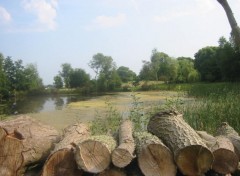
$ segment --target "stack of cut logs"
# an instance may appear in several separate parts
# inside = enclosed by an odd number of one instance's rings
[[[156,114],[150,118],[148,125],[148,132],[134,132],[133,126],[130,120],[124,120],[119,128],[118,140],[109,135],[92,136],[90,131],[87,125],[82,123],[75,124],[66,128],[61,136],[55,129],[27,116],[21,116],[13,119],[0,122],[0,176],[82,176],[87,175],[110,176],[137,176],[141,175],[150,176],[166,176],[185,175],[189,176],[216,175],[239,175],[240,141],[239,134],[224,121],[217,132],[215,137],[203,131],[195,131],[185,122],[181,114],[175,111],[165,111]],[[37,169],[39,172],[32,172]]]

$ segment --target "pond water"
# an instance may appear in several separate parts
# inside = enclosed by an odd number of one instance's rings
[[[34,118],[38,119],[43,122],[53,126],[59,130],[61,130],[67,126],[74,123],[81,121],[82,122],[88,122],[92,120],[97,116],[101,116],[105,112],[107,107],[106,102],[110,102],[122,115],[123,116],[127,116],[133,101],[133,93],[129,92],[120,92],[122,93],[117,93],[98,96],[84,97],[75,95],[59,96],[54,96],[48,97],[44,96],[40,97],[27,97],[21,100],[14,102],[10,103],[7,107],[8,113],[16,114],[10,117],[16,118],[15,117],[20,114],[27,114]],[[162,104],[166,99],[178,97],[180,95],[176,92],[162,91],[156,91],[152,92],[142,92],[134,93],[134,96],[137,97],[138,101],[144,104],[144,106],[150,106],[154,104]]]

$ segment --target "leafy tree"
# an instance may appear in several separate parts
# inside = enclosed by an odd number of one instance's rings
[[[60,75],[56,75],[54,78],[54,87],[58,89],[63,88],[63,84],[62,77]]]
[[[28,90],[33,90],[42,89],[43,87],[42,79],[40,78],[37,68],[37,66],[33,64],[27,64],[25,68],[24,69],[24,78],[26,86]]]
[[[175,81],[180,82],[193,82],[198,81],[199,77],[199,75],[197,71],[196,69],[195,71],[194,64],[194,60],[188,57],[180,57],[178,58],[177,59],[178,63],[177,76],[177,80]]]
[[[63,70],[58,73],[62,76],[64,83],[65,87],[68,88],[70,87],[70,82],[69,84],[70,78],[69,79],[70,75],[70,74],[72,71],[73,70],[71,64],[67,63],[65,63],[61,65],[62,69]]]
[[[72,70],[69,76],[69,84],[71,88],[79,88],[84,86],[90,81],[90,77],[89,74],[86,73],[85,70],[79,68],[75,68],[77,69]]]
[[[0,101],[1,99],[2,98],[7,97],[9,93],[8,94],[7,86],[6,77],[4,71],[4,57],[2,53],[0,53]]]
[[[217,55],[218,59],[219,59],[221,71],[223,79],[223,80],[230,81],[236,81],[240,79],[240,69],[239,71],[240,65],[240,52],[237,50],[235,50],[235,47],[228,41],[223,37],[222,36],[219,40],[219,45]]]
[[[160,80],[167,82],[172,82],[176,80],[177,74],[177,65],[178,67],[176,59],[174,59],[170,57],[166,54],[162,53],[162,56],[160,60],[160,65],[158,73],[159,79]]]
[[[160,77],[159,73],[163,71],[163,70],[160,71],[160,68],[163,69],[164,65],[163,67],[165,61],[168,60],[169,56],[165,53],[161,52],[158,52],[157,49],[155,49],[152,51],[151,62],[151,68],[155,76],[155,80],[158,81],[159,79],[159,75]],[[162,76],[166,74],[164,72],[164,74]]]
[[[117,71],[118,74],[121,79],[122,82],[127,82],[132,81],[136,78],[136,74],[131,70],[127,67],[122,66],[118,68]]]
[[[146,80],[144,81],[151,80],[155,80],[156,77],[152,69],[152,65],[151,62],[147,61],[144,60],[143,63],[142,69],[140,70],[139,77],[140,80]]]
[[[197,69],[201,76],[201,80],[204,81],[218,81],[222,79],[221,71],[220,66],[220,61],[217,56],[218,48],[218,47],[209,46],[199,50],[195,55],[195,68]]]
[[[111,75],[115,72],[112,71],[116,68],[115,62],[114,64],[112,57],[108,56],[105,56],[101,53],[97,53],[99,54],[94,55],[92,59],[89,63],[89,65],[94,71],[96,73],[95,80],[97,80],[96,88],[102,91],[104,91],[109,90],[110,82],[113,80],[110,80],[114,77]],[[99,84],[99,88],[98,86]]]

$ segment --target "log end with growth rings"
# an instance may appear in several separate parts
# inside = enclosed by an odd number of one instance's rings
[[[175,176],[176,174],[176,167],[174,163],[172,154],[170,150],[164,146],[157,144],[150,144],[142,147],[141,153],[139,153],[138,157],[138,161],[141,171],[145,174],[143,175],[154,176],[162,176],[166,175],[171,176]]]
[[[220,149],[222,150],[217,150],[214,152],[213,152],[215,159],[212,167],[213,167],[214,170],[221,174],[227,174],[232,173],[237,169],[238,165],[238,159],[237,155],[233,152],[229,150],[225,149]]]
[[[112,153],[112,161],[114,165],[120,168],[124,168],[125,167],[129,164],[130,164],[130,163],[134,157],[128,150],[121,148],[116,148]]]
[[[212,152],[207,148],[202,146],[203,145],[191,145],[179,150],[178,154],[175,156],[175,160],[177,164],[180,171],[185,175],[202,175],[210,169],[214,159]]]
[[[87,172],[94,173],[99,173],[103,171],[110,165],[111,159],[110,154],[111,154],[109,150],[105,145],[98,141],[93,140],[89,139],[91,140],[87,140],[79,144],[77,148],[76,149],[76,153],[78,154],[75,154],[76,161],[80,168]]]

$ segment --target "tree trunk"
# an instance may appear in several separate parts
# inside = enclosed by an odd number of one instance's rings
[[[64,128],[64,133],[61,141],[57,144],[56,144],[54,149],[51,154],[48,158],[44,165],[43,169],[42,176],[53,176],[57,175],[76,176],[80,176],[82,173],[82,171],[78,169],[74,156],[74,151],[73,153],[74,148],[72,144],[73,143],[77,143],[84,139],[90,135],[89,129],[87,125],[81,123],[77,123],[65,129]]]
[[[27,116],[20,116],[18,118],[0,122],[0,175],[5,176],[19,176],[23,175],[27,167],[34,164],[45,161],[51,150],[54,146],[54,143],[58,142],[59,138],[59,134],[56,130],[49,126],[43,124]]]
[[[227,137],[232,143],[234,147],[236,153],[239,159],[240,159],[240,137],[238,133],[226,122],[225,123],[224,121],[218,129],[216,133],[216,135],[222,135]]]
[[[184,175],[188,175],[192,176],[193,175],[197,176],[198,175],[202,175],[210,169],[213,162],[213,154],[208,148],[200,137],[184,120],[181,114],[175,111],[166,111],[158,113],[151,118],[148,125],[148,131],[159,137],[171,150],[174,154],[174,158],[177,165],[179,169]]]
[[[220,136],[214,137],[206,133],[201,131],[202,132],[197,132],[201,137],[203,139],[207,142],[206,143],[213,153],[214,157],[214,161],[212,167],[213,170],[221,174],[227,174],[232,173],[237,169],[238,165],[238,158],[235,152],[234,151],[234,147],[231,141],[227,138],[223,136]]]
[[[92,136],[87,139],[81,143],[75,144],[76,151],[75,152],[75,158],[77,163],[79,167],[80,168],[87,172],[94,173],[98,173],[102,172],[106,169],[107,169],[111,162],[111,154],[113,150],[114,150],[116,146],[116,142],[113,138],[113,137],[105,135],[100,135],[102,136]]]
[[[162,176],[166,175],[171,176],[175,176],[176,174],[176,167],[174,163],[172,152],[163,144],[159,138],[149,133],[145,132],[139,132],[134,134],[134,135],[136,142],[137,154],[138,160],[138,164],[141,170],[145,176]]]
[[[112,161],[114,165],[120,168],[122,168],[128,165],[132,160],[135,156],[133,154],[135,150],[135,145],[134,140],[132,135],[133,131],[133,125],[131,121],[129,120],[125,120],[121,125],[119,131],[119,145],[112,153]]]
[[[240,48],[240,28],[239,28],[235,19],[232,11],[227,1],[228,0],[217,0],[222,6],[223,7],[225,11],[230,25],[232,30],[231,34],[237,47]]]

